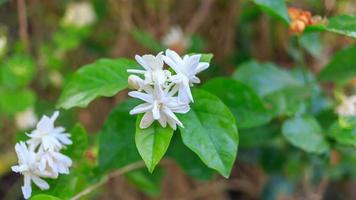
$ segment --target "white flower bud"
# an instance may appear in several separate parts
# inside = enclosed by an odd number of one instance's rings
[[[128,85],[130,89],[141,90],[144,84],[144,82],[141,78],[136,75],[130,75],[128,78]]]

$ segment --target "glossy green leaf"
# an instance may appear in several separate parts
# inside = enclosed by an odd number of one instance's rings
[[[184,144],[199,156],[202,161],[209,167],[218,171],[222,175],[227,178],[229,176],[237,154],[238,140],[238,133],[235,120],[232,114],[226,105],[223,104],[221,100],[215,96],[203,90],[193,90],[193,96],[195,101],[191,106],[191,110],[186,114],[178,115],[185,127],[180,129],[183,141]]]
[[[70,157],[75,160],[78,160],[83,157],[83,156],[88,145],[88,137],[87,133],[85,129],[82,125],[78,123],[78,124],[75,125],[70,132],[71,136],[71,141],[72,139],[73,144],[68,146],[63,152],[66,155]]]
[[[327,30],[333,32],[337,33],[351,37],[356,38],[356,16],[342,15],[338,16],[336,16],[329,19],[328,25],[326,27]]]
[[[289,119],[285,121],[282,127],[282,132],[285,139],[293,145],[306,151],[306,152],[320,154],[325,153],[329,148],[328,144],[325,139],[321,128],[317,121],[313,117],[309,116],[305,116],[303,117],[297,117]]]
[[[233,76],[234,79],[238,80],[254,89],[260,96],[264,96],[271,93],[284,88],[292,86],[297,86],[302,84],[293,77],[286,71],[278,68],[274,64],[270,63],[259,63],[253,60],[248,62],[241,64],[234,73]]]
[[[207,82],[202,88],[210,92],[220,98],[229,108],[234,115],[236,120],[238,128],[249,128],[259,126],[265,124],[269,122],[271,118],[263,104],[262,100],[260,98],[254,91],[244,84],[238,81],[232,79],[222,78],[216,78]]]
[[[33,77],[35,73],[35,65],[33,60],[30,56],[21,54],[17,54],[13,56],[12,56],[7,60],[6,60],[4,64],[0,69],[0,73],[1,77],[0,78],[3,85],[8,88],[16,88],[23,87],[29,84]]]
[[[201,180],[209,180],[213,177],[214,171],[206,166],[197,155],[183,144],[181,134],[176,133],[178,134],[174,134],[170,147],[167,153],[169,157],[173,158],[184,171],[190,176],[196,179]]]
[[[356,76],[356,62],[355,58],[356,52],[356,45],[354,45],[347,48],[341,50],[337,52],[331,60],[320,73],[319,76],[320,79],[326,81],[334,81],[339,82],[353,78]]]
[[[61,107],[67,109],[74,107],[84,107],[88,105],[91,101],[100,96],[109,97],[114,95],[127,87],[127,80],[128,76],[127,69],[134,69],[139,68],[139,65],[135,62],[131,60],[122,58],[120,59],[101,59],[92,64],[86,65],[79,69],[71,78],[65,85],[59,100],[58,103],[58,107]]]
[[[145,129],[140,129],[139,125],[142,118],[142,115],[137,118],[135,137],[135,140],[138,151],[145,163],[150,173],[152,173],[154,169],[166,152],[169,146],[171,139],[173,135],[173,129],[168,126],[164,128],[156,121],[149,127]]]
[[[135,141],[135,132],[136,116],[129,115],[129,111],[139,103],[136,99],[131,99],[122,103],[115,108],[110,114],[105,122],[100,134],[99,141],[99,167],[100,171],[104,172],[111,169],[120,168],[127,165],[140,160],[140,156],[136,148]]]
[[[34,105],[36,98],[35,94],[32,91],[28,90],[0,90],[0,111],[1,111],[8,114],[14,114],[14,113],[23,111],[28,108],[34,106]]]
[[[257,4],[261,9],[272,15],[277,17],[282,20],[286,23],[288,24],[290,21],[286,4],[285,0],[253,0],[253,2]]]
[[[31,200],[59,200],[61,199],[50,195],[42,194],[38,194],[40,195],[36,195],[31,198]]]

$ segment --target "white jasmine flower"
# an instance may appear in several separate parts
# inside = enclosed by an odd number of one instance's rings
[[[31,138],[26,142],[29,144],[29,148],[33,150],[34,150],[38,147],[44,149],[42,150],[56,151],[60,150],[62,148],[66,145],[72,144],[72,142],[69,137],[70,137],[70,134],[63,132],[66,130],[62,127],[56,127],[54,126],[54,122],[57,118],[59,116],[59,112],[57,111],[50,117],[44,115],[38,123],[35,130],[34,130],[29,134],[27,135]]]
[[[39,169],[42,171],[46,171],[50,174],[52,178],[57,178],[59,173],[60,174],[69,174],[69,168],[72,164],[72,160],[67,156],[59,152],[51,151],[44,151],[40,152],[39,151],[40,158],[39,165]]]
[[[38,167],[38,157],[36,153],[28,149],[25,143],[24,142],[20,142],[15,145],[15,149],[18,159],[18,165],[12,166],[12,171],[16,172],[17,173],[21,173],[24,177],[24,185],[22,186],[22,190],[24,198],[26,199],[30,198],[32,191],[31,182],[35,182],[33,183],[38,186],[41,190],[45,190],[50,188],[49,187],[48,183],[44,180],[39,177],[47,177],[51,176],[47,172],[39,170]]]
[[[129,92],[129,96],[140,99],[146,102],[137,106],[130,111],[131,116],[132,115],[141,113],[145,113],[140,123],[140,128],[147,128],[152,124],[154,120],[158,120],[162,127],[166,127],[167,123],[175,130],[178,125],[182,127],[184,126],[179,120],[174,113],[187,113],[190,109],[189,104],[184,104],[179,102],[176,97],[173,97],[173,92],[166,92],[170,89],[162,90],[161,85],[155,84],[153,89],[151,86],[144,87],[144,90],[146,93],[135,91]]]
[[[349,97],[344,97],[342,103],[342,104],[337,107],[337,113],[341,116],[356,116],[356,95],[353,95]]]
[[[164,67],[164,63],[162,59],[162,53],[159,53],[159,54],[155,56],[151,55],[143,55],[142,57],[137,55],[135,57],[136,61],[144,68],[144,70],[140,70],[132,69],[126,70],[130,73],[143,74],[145,78],[144,83],[145,84],[152,84],[156,83],[161,85],[165,83],[167,79],[167,77],[170,74],[168,70],[164,70],[163,67]]]
[[[4,54],[6,50],[7,42],[7,37],[5,35],[1,35],[3,36],[0,36],[0,55]]]
[[[68,5],[66,9],[64,17],[62,21],[63,24],[78,27],[83,27],[91,25],[96,22],[96,15],[94,10],[92,6],[89,2],[73,2]]]
[[[169,49],[167,49],[164,57],[163,58],[166,63],[176,72],[176,75],[171,76],[170,79],[171,82],[177,84],[172,88],[179,91],[178,96],[179,100],[183,102],[192,101],[193,103],[193,99],[190,88],[193,84],[200,83],[200,79],[195,75],[209,67],[209,63],[205,62],[200,62],[201,54],[193,55],[186,55],[182,58],[175,52]]]
[[[18,128],[18,129],[23,130],[27,130],[31,128],[35,127],[35,126],[38,121],[38,120],[37,116],[36,116],[33,108],[29,108],[24,111],[16,114],[15,117],[15,123]]]
[[[162,42],[164,45],[168,47],[177,51],[179,50],[181,52],[185,51],[189,44],[189,40],[184,34],[180,26],[173,26],[165,36],[163,37]]]

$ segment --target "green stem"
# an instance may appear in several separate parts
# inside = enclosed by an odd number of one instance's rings
[[[89,194],[99,187],[106,183],[107,182],[111,179],[118,176],[122,175],[133,170],[141,168],[145,166],[144,162],[143,161],[139,161],[128,165],[122,168],[112,172],[107,175],[101,180],[97,183],[88,187],[77,194],[70,199],[71,200],[78,200],[83,197]]]

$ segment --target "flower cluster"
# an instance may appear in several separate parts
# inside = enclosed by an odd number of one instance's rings
[[[190,109],[189,104],[194,101],[190,88],[195,84],[200,83],[200,79],[196,75],[209,67],[209,63],[205,62],[200,62],[201,56],[200,54],[194,55],[186,55],[182,58],[175,52],[167,48],[164,55],[162,52],[155,56],[153,55],[146,55],[140,56],[136,55],[135,60],[144,68],[143,70],[129,69],[128,72],[141,75],[145,78],[142,78],[136,75],[130,75],[128,80],[130,88],[138,90],[129,92],[129,96],[143,100],[145,103],[138,105],[129,112],[133,115],[145,112],[140,123],[140,128],[148,128],[156,119],[162,127],[166,127],[167,124],[175,130],[179,126],[184,127],[175,114],[176,113],[187,113]],[[164,69],[164,64],[166,64],[172,69],[170,70]]]
[[[96,14],[91,4],[87,2],[73,2],[75,3],[70,3],[66,9],[62,22],[64,25],[68,25],[80,28],[83,27],[89,26],[96,22],[97,18]]]
[[[60,152],[60,150],[71,144],[70,135],[64,132],[66,130],[62,127],[55,127],[54,123],[60,113],[57,110],[51,117],[43,116],[36,126],[36,129],[29,134],[30,139],[25,142],[20,142],[15,145],[15,149],[18,159],[18,165],[12,167],[13,172],[21,173],[24,177],[24,184],[22,187],[22,191],[25,199],[27,199],[31,196],[32,190],[31,184],[32,182],[42,190],[50,189],[48,183],[41,178],[50,178],[54,179],[58,177],[59,174],[69,174],[69,168],[72,164],[72,160],[68,157]]]
[[[182,53],[186,51],[190,44],[190,40],[189,37],[186,36],[180,26],[172,26],[169,31],[162,39],[162,43],[167,47],[179,53]]]

